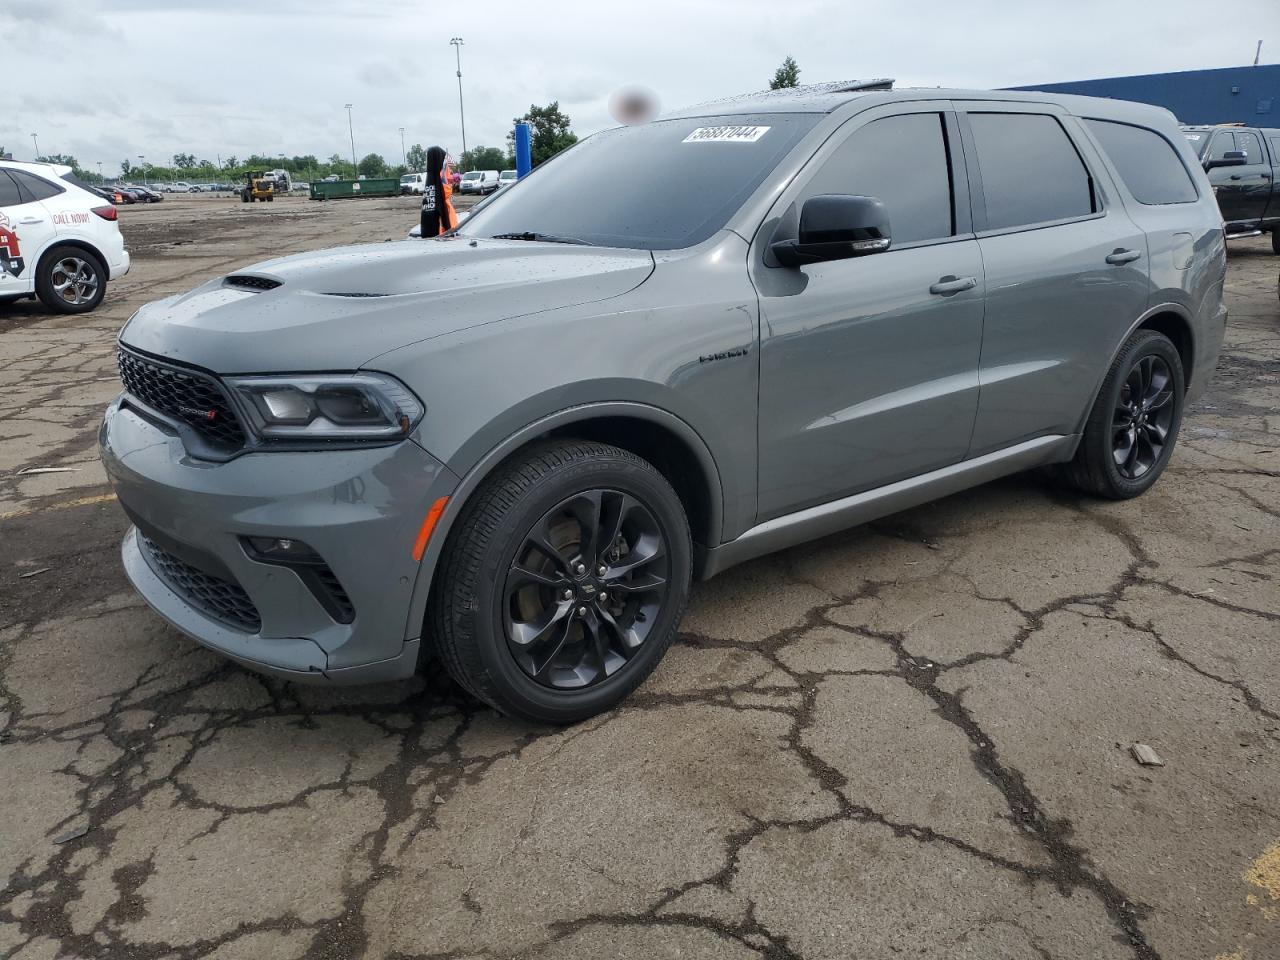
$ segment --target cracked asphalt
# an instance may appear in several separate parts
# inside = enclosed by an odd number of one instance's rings
[[[138,305],[264,257],[339,243],[400,238],[417,216],[412,200],[258,204],[183,197],[120,213],[136,267],[88,317],[53,318],[32,302],[0,309],[0,958],[669,958],[1280,959],[1280,319],[1276,258],[1265,238],[1232,244],[1227,287],[1231,315],[1223,357],[1208,395],[1189,411],[1170,471],[1140,500],[1108,504],[1064,494],[1031,475],[1011,478],[741,567],[696,587],[681,637],[650,681],[617,711],[563,731],[503,720],[436,675],[398,685],[338,690],[296,687],[243,672],[166,627],[127,587],[117,556],[126,523],[97,465],[93,439],[102,408],[116,392],[113,336]],[[1166,765],[1139,767],[1128,751],[1134,741],[1152,745]]]

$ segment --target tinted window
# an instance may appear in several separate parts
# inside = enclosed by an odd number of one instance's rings
[[[531,232],[578,238],[597,245],[646,249],[676,249],[699,243],[719,231],[799,139],[820,119],[816,114],[780,114],[674,119],[612,129],[590,137],[534,170],[533,174],[500,191],[461,226],[459,235],[488,237],[497,234]]]
[[[949,237],[954,231],[951,181],[942,114],[922,113],[879,119],[855,131],[831,156],[805,189],[805,197],[824,194],[844,194],[874,196],[886,204],[894,245]]]
[[[1200,131],[1193,132],[1184,132],[1183,135],[1191,145],[1193,150],[1199,157],[1203,157],[1205,149],[1208,144],[1208,135]]]
[[[72,173],[68,173],[63,175],[60,179],[75,186],[93,193],[95,188]]]
[[[1251,132],[1237,131],[1235,135],[1236,149],[1245,152],[1248,163],[1252,164],[1265,162],[1260,142],[1256,134]]]
[[[1223,159],[1227,153],[1238,149],[1231,131],[1219,131],[1214,134],[1209,147],[1209,152],[1205,155],[1205,159]]]
[[[1136,199],[1143,204],[1165,204],[1195,201],[1197,195],[1193,182],[1173,147],[1161,136],[1150,130],[1125,124],[1092,119],[1085,121],[1119,172],[1122,180]]]
[[[44,200],[62,193],[63,189],[39,177],[21,170],[10,170],[11,174],[18,183],[21,189],[33,200]]]
[[[969,115],[985,194],[988,229],[998,229],[1085,216],[1095,211],[1091,178],[1077,152],[1058,121],[1053,116],[1028,114],[974,113]]]
[[[0,207],[17,205],[24,202],[20,195],[16,184],[9,176],[8,171],[0,169]]]

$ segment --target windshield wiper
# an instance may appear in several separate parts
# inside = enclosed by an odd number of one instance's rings
[[[561,243],[581,245],[594,245],[580,238],[548,234],[529,231],[496,234],[489,238],[494,239],[501,239],[540,242]]]

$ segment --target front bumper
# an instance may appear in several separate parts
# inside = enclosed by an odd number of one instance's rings
[[[202,644],[256,670],[296,680],[341,683],[373,682],[409,677],[417,666],[421,624],[409,624],[408,614],[419,565],[412,555],[414,540],[431,502],[451,492],[457,481],[447,469],[410,440],[393,446],[312,452],[254,452],[221,464],[191,458],[175,431],[116,400],[108,409],[99,436],[100,454],[117,497],[134,524],[121,546],[125,570],[134,587],[161,616]],[[252,558],[241,539],[249,536],[300,539],[321,555],[349,600],[355,616],[340,623],[306,579],[292,568]],[[159,558],[177,553],[190,566],[242,591],[256,613],[255,628],[217,613]]]

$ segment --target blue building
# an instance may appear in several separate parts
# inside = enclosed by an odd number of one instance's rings
[[[1280,127],[1280,65],[1259,65],[1020,86],[1006,89],[1083,95],[1143,102],[1166,107],[1184,124],[1205,124],[1239,122],[1251,126]]]

